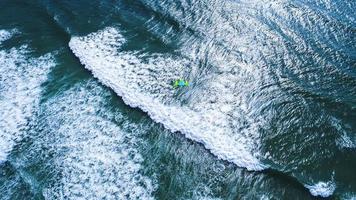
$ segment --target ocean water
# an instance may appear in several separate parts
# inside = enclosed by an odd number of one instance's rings
[[[352,0],[291,0],[225,0],[131,0],[72,1],[68,0],[0,0],[0,199],[200,199],[356,199],[356,2]],[[189,87],[174,89],[171,82],[179,77],[190,81]]]

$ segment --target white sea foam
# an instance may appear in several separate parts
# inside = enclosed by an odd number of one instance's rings
[[[127,122],[121,114],[107,108],[106,97],[110,96],[110,91],[106,90],[95,81],[92,80],[76,84],[74,87],[51,99],[43,105],[46,118],[44,126],[45,131],[44,138],[45,142],[40,142],[41,144],[46,143],[52,148],[55,153],[55,166],[56,170],[61,172],[59,180],[56,186],[44,189],[43,193],[46,199],[153,199],[152,193],[155,189],[155,183],[148,178],[140,173],[143,158],[136,147],[140,144],[139,136],[143,129],[134,124]]]
[[[335,127],[340,134],[339,138],[336,141],[336,143],[340,146],[338,147],[345,148],[356,148],[356,141],[353,141],[352,137],[349,136],[354,135],[347,132],[345,128],[343,128],[341,124],[342,124],[340,120],[336,119],[335,117],[331,117],[331,119],[330,121],[333,126],[334,127]]]
[[[168,129],[181,132],[188,138],[201,143],[215,155],[219,158],[232,162],[241,167],[245,167],[249,170],[261,170],[266,167],[257,159],[258,153],[258,138],[255,123],[249,122],[249,130],[240,130],[233,126],[243,114],[244,108],[249,107],[241,102],[240,96],[235,96],[236,91],[230,86],[237,83],[232,74],[221,73],[221,75],[214,77],[214,81],[209,82],[198,90],[187,91],[195,94],[192,101],[185,105],[181,105],[174,96],[179,94],[171,88],[170,81],[179,77],[186,76],[189,72],[188,61],[180,58],[175,58],[165,55],[156,54],[149,57],[137,56],[135,52],[120,52],[119,49],[126,40],[116,28],[107,28],[84,37],[73,37],[68,45],[84,66],[92,72],[101,82],[110,87],[129,105],[133,107],[138,107],[149,114],[152,119],[162,124]]]
[[[356,142],[352,141],[352,140],[346,133],[342,135],[341,135],[339,139],[336,141],[338,145],[342,147],[343,148],[356,148]]]
[[[27,46],[23,46],[17,49],[13,48],[8,51],[0,51],[0,103],[1,107],[0,112],[0,163],[4,162],[7,156],[14,146],[24,135],[29,125],[28,124],[33,114],[37,109],[41,90],[41,84],[47,79],[47,74],[52,66],[55,64],[50,53],[38,58],[30,58],[26,55],[28,50]],[[6,37],[9,38],[8,34],[2,33],[2,39]]]
[[[193,192],[193,195],[191,199],[206,200],[220,200],[222,199],[218,197],[214,197],[214,195],[212,193],[211,189],[208,185],[208,183],[204,183],[206,184],[200,184],[196,185],[196,187]]]
[[[356,200],[356,194],[354,193],[346,193],[342,195],[341,198],[341,199],[346,200]]]
[[[313,185],[306,185],[305,187],[309,189],[310,193],[314,196],[328,197],[332,195],[336,188],[336,184],[331,181],[327,181],[329,182],[318,182],[317,184]]]
[[[0,45],[3,41],[7,40],[12,37],[12,36],[15,31],[15,30],[8,31],[6,30],[0,30]]]

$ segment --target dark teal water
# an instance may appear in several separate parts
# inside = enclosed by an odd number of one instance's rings
[[[0,199],[320,199],[356,199],[356,27],[356,1],[281,1],[222,1],[186,0],[179,1],[111,0],[96,1],[0,0]],[[189,88],[173,89],[170,82],[178,77],[190,80]]]

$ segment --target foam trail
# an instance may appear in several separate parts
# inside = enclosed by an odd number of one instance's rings
[[[48,54],[38,58],[28,58],[26,54],[28,50],[27,46],[23,46],[18,49],[13,48],[8,51],[0,51],[0,103],[1,107],[0,112],[0,163],[5,162],[7,156],[14,146],[24,135],[29,125],[28,124],[33,114],[38,109],[39,98],[41,91],[41,84],[47,79],[47,74],[52,66],[55,64],[52,56]],[[10,38],[9,32],[0,31],[1,39]]]
[[[152,193],[155,189],[155,184],[147,177],[139,173],[142,168],[141,164],[143,158],[136,147],[140,142],[138,136],[143,130],[138,126],[128,122],[126,118],[119,113],[112,110],[107,109],[106,97],[110,96],[110,92],[103,89],[96,81],[92,81],[77,84],[72,88],[46,102],[44,108],[46,118],[44,126],[45,132],[44,140],[40,144],[46,143],[56,152],[55,161],[56,170],[61,172],[60,178],[55,187],[50,187],[43,190],[43,193],[46,199],[153,199]],[[121,120],[124,124],[122,127]]]
[[[152,119],[162,124],[172,131],[178,131],[184,134],[188,138],[201,143],[215,155],[219,158],[232,162],[241,167],[245,167],[249,170],[261,170],[266,167],[257,159],[258,153],[256,150],[256,138],[246,136],[242,134],[236,134],[235,130],[230,124],[234,122],[230,117],[236,113],[234,109],[235,97],[231,97],[232,91],[225,91],[231,83],[228,79],[232,76],[217,77],[215,82],[207,88],[202,88],[211,91],[210,96],[215,97],[216,104],[210,103],[205,100],[201,100],[189,105],[176,105],[174,96],[177,91],[173,91],[170,85],[170,80],[183,76],[188,73],[187,69],[188,61],[181,59],[174,58],[164,55],[152,55],[150,59],[144,60],[134,55],[134,52],[117,52],[125,40],[118,30],[114,28],[107,28],[103,30],[84,37],[73,37],[68,45],[84,66],[92,72],[101,82],[110,87],[119,95],[122,97],[125,103],[133,107],[138,107],[149,114]],[[225,94],[223,98],[219,95],[222,91]]]

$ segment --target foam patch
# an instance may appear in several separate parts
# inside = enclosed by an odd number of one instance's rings
[[[155,189],[155,185],[153,181],[140,173],[143,158],[137,148],[140,143],[138,137],[143,130],[139,127],[124,120],[122,115],[106,108],[106,97],[111,95],[109,91],[104,89],[95,81],[88,81],[90,82],[79,83],[72,88],[46,102],[44,106],[45,122],[44,126],[45,132],[44,141],[40,142],[41,144],[46,143],[55,153],[55,166],[56,170],[60,171],[60,176],[56,186],[43,189],[44,198],[51,199],[153,199],[152,193]]]
[[[15,31],[16,33],[16,30],[6,31],[8,30],[0,30],[0,44],[4,41],[10,39],[12,36]]]
[[[18,49],[13,48],[8,51],[0,51],[0,103],[1,107],[0,112],[0,163],[4,162],[15,144],[23,138],[27,131],[30,125],[29,124],[31,118],[38,109],[39,100],[41,91],[41,84],[46,81],[48,72],[55,64],[53,57],[50,53],[38,58],[31,58],[27,56],[28,50],[27,46],[23,46]],[[3,39],[10,36],[4,32],[0,32],[1,39]]]
[[[315,196],[328,197],[332,195],[336,188],[336,184],[330,181],[328,182],[318,182],[317,184],[313,185],[308,185],[306,186],[309,190],[311,194]]]

